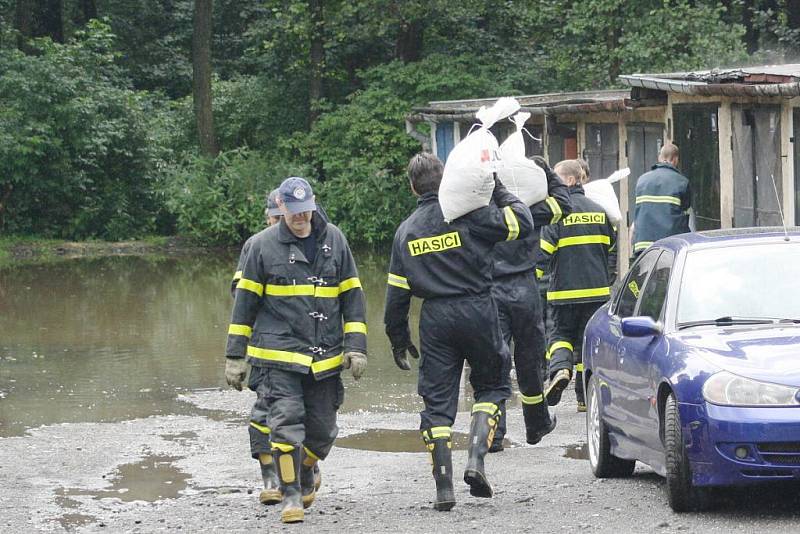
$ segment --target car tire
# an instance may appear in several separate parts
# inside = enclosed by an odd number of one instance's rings
[[[678,407],[674,394],[671,393],[666,402],[664,416],[664,435],[666,478],[666,487],[669,504],[674,512],[683,512],[698,511],[707,508],[709,503],[709,493],[707,489],[695,487],[692,483],[691,467],[686,453]]]
[[[586,419],[587,437],[587,443],[589,451],[589,461],[593,474],[598,478],[619,478],[632,476],[635,466],[635,460],[628,460],[619,458],[611,454],[610,442],[607,430],[600,414],[599,389],[598,380],[593,374],[588,381],[586,394],[587,406]]]

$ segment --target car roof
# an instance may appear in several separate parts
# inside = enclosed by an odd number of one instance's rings
[[[800,227],[750,227],[703,231],[681,234],[659,240],[656,244],[664,248],[670,249],[676,252],[682,249],[693,249],[749,245],[758,243],[786,241],[787,239],[792,242],[800,243]]]

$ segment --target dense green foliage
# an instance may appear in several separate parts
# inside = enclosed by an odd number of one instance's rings
[[[296,0],[215,0],[213,18],[214,124],[221,153],[214,161],[200,157],[192,101],[193,0],[63,1],[62,28],[20,25],[20,7],[46,4],[0,0],[0,233],[75,238],[125,239],[155,232],[175,232],[213,243],[238,243],[263,225],[263,195],[289,174],[309,177],[333,221],[344,229],[352,243],[377,243],[389,240],[398,222],[414,208],[403,170],[420,145],[405,132],[404,118],[414,106],[435,100],[614,87],[621,73],[670,71],[730,65],[737,62],[791,59],[800,42],[798,1],[645,0],[633,3],[620,0],[538,0],[534,2],[459,0],[333,0],[320,3]]]

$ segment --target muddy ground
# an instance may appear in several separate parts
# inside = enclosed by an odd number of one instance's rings
[[[116,423],[60,424],[33,429],[23,436],[0,439],[0,531],[150,532],[169,531],[208,532],[342,532],[518,532],[534,530],[541,532],[721,532],[794,531],[797,526],[799,497],[797,487],[728,493],[712,513],[674,515],[667,506],[660,478],[643,466],[628,480],[595,480],[580,448],[585,440],[583,414],[577,414],[571,398],[557,408],[559,427],[538,446],[522,445],[521,412],[510,409],[510,448],[488,457],[488,469],[497,493],[493,499],[470,498],[465,484],[457,482],[457,506],[448,514],[432,510],[433,487],[427,457],[416,440],[417,414],[342,413],[340,444],[370,447],[388,451],[418,447],[419,452],[379,452],[337,446],[323,466],[323,486],[303,525],[281,526],[277,508],[259,505],[257,463],[249,458],[245,423],[252,394],[229,391],[202,391],[182,398],[193,407],[194,415],[159,416]],[[456,473],[464,466],[466,452],[458,449],[453,456]],[[467,433],[467,413],[460,414],[454,430]]]

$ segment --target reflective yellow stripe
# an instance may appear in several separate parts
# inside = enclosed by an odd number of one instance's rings
[[[536,268],[535,272],[537,280],[543,277],[544,273],[544,272],[542,269]]]
[[[233,277],[233,281],[237,281],[242,278],[243,274],[244,273],[240,270],[241,271],[236,271]]]
[[[498,411],[498,405],[491,403],[475,403],[472,408],[472,413],[480,412],[484,412],[493,415]]]
[[[584,370],[584,365],[583,363],[579,363],[575,365],[575,371],[578,372],[583,372]]]
[[[252,329],[250,326],[238,324],[232,324],[229,326],[228,335],[238,335],[247,337],[251,337],[252,333]]]
[[[237,284],[237,289],[242,289],[250,291],[256,293],[260,297],[264,294],[264,286],[261,284],[245,278],[241,278]]]
[[[520,392],[520,396],[523,404],[531,405],[540,404],[543,400],[543,394],[536,395],[532,396],[527,396],[521,393]]]
[[[563,214],[560,206],[554,197],[548,196],[545,201],[548,206],[551,210],[553,214],[551,221],[551,224],[556,224],[561,218]]]
[[[315,362],[311,364],[311,369],[314,374],[318,374],[341,366],[343,358],[342,354],[337,355],[320,361]]]
[[[407,278],[391,273],[388,273],[388,277],[387,284],[403,289],[410,290],[410,286],[408,284]]]
[[[556,249],[555,245],[552,244],[544,239],[540,239],[540,248],[546,252],[550,254],[552,254]]]
[[[672,196],[641,195],[636,197],[636,204],[645,203],[667,203],[676,205],[680,206],[681,202],[680,198]]]
[[[653,244],[653,242],[645,241],[641,242],[638,242],[634,244],[634,251],[637,251],[642,250],[647,248]]]
[[[452,434],[452,429],[449,427],[431,427],[427,432],[431,439],[449,438]]]
[[[304,445],[304,450],[307,456],[308,456],[314,460],[317,461],[321,460],[320,459],[319,457],[306,447]]]
[[[336,298],[340,295],[341,291],[341,287],[332,286],[334,287],[326,286],[316,286],[314,292],[314,296],[318,298]]]
[[[506,239],[508,241],[517,239],[519,235],[519,223],[516,215],[513,210],[509,205],[503,208],[506,224],[509,230],[508,235]]]
[[[269,427],[261,425],[252,421],[250,421],[249,425],[256,429],[263,434],[267,434],[267,435],[271,433],[271,429]]]
[[[344,280],[339,283],[339,289],[341,293],[343,293],[353,289],[362,287],[360,280],[356,277],[352,277]]]
[[[270,296],[284,297],[305,296],[312,296],[318,298],[335,298],[339,296],[342,291],[341,286],[317,286],[310,284],[279,285],[267,284],[265,293]]]
[[[344,334],[351,333],[358,333],[367,334],[367,325],[362,322],[344,322]]]
[[[566,246],[570,246],[592,244],[603,244],[610,245],[610,237],[606,235],[587,235],[583,236],[576,236],[559,239],[556,248],[561,248]]]
[[[568,299],[584,298],[602,296],[610,296],[610,287],[601,287],[599,288],[556,291],[547,291],[547,301],[555,300]]]
[[[315,291],[315,286],[310,284],[292,285],[281,285],[267,284],[266,287],[265,293],[270,296],[313,296]]]
[[[288,453],[293,451],[295,447],[289,444],[282,443],[272,442],[272,445],[273,449],[277,449],[281,451],[281,452]]]
[[[248,346],[247,351],[247,355],[258,359],[301,365],[307,367],[311,366],[313,361],[313,357],[300,353],[260,348],[252,346]]]
[[[248,346],[247,355],[256,358],[271,361],[299,365],[311,368],[312,372],[316,374],[330,370],[340,366],[342,362],[342,354],[327,358],[320,361],[314,362],[313,357],[304,354],[270,349],[264,349],[252,346]]]
[[[573,352],[574,348],[572,344],[566,341],[560,341],[553,343],[549,349],[546,353],[546,359],[550,359],[555,351],[561,348],[567,349],[571,352]]]

